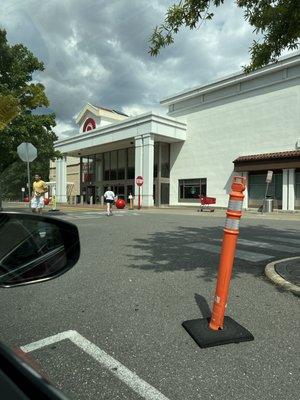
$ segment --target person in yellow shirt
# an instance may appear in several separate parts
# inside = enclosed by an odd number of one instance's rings
[[[31,207],[33,212],[36,212],[41,213],[44,206],[44,195],[48,190],[48,188],[44,181],[42,180],[40,175],[36,174],[34,179],[36,180],[33,183],[33,189],[31,203]]]

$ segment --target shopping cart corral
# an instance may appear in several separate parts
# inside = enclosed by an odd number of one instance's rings
[[[199,201],[201,206],[200,209],[196,210],[199,212],[199,211],[203,212],[202,211],[214,212],[214,208],[212,208],[210,207],[214,204],[216,204],[216,198],[212,197],[209,197],[200,195],[199,197]]]

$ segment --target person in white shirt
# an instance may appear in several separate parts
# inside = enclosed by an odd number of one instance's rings
[[[108,187],[107,191],[104,194],[104,198],[107,205],[107,216],[113,215],[112,214],[111,208],[113,204],[115,199],[115,195],[113,191],[112,192],[111,187]]]

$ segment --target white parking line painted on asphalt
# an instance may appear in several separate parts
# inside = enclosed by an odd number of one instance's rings
[[[28,353],[39,349],[53,344],[60,341],[67,339],[71,339],[71,334],[77,331],[73,331],[69,330],[71,331],[66,331],[40,340],[27,345],[23,346],[20,347],[23,352]]]
[[[274,258],[275,257],[267,254],[263,254],[255,252],[251,252],[242,250],[236,250],[236,258],[252,262],[256,262],[263,261],[265,260]],[[191,244],[187,244],[186,246],[191,248],[208,251],[208,252],[220,254],[221,246],[207,243],[193,243]]]
[[[68,339],[84,351],[102,365],[139,395],[147,400],[169,400],[164,395],[152,386],[140,378],[133,372],[109,355],[104,351],[74,330],[70,330],[46,338],[21,347],[20,347],[23,352],[28,353],[42,348],[63,340]]]

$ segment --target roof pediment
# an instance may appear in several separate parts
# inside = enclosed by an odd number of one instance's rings
[[[89,103],[87,103],[82,109],[77,116],[75,120],[76,124],[78,124],[84,120],[88,113],[90,113],[94,115],[95,116],[99,116],[99,109]]]
[[[101,118],[103,120],[109,122],[115,122],[123,120],[129,117],[128,116],[128,115],[112,109],[102,107],[98,107],[89,103],[87,103],[82,109],[79,113],[75,120],[76,123],[79,124],[83,123],[84,120],[88,114],[92,114],[92,116]]]

